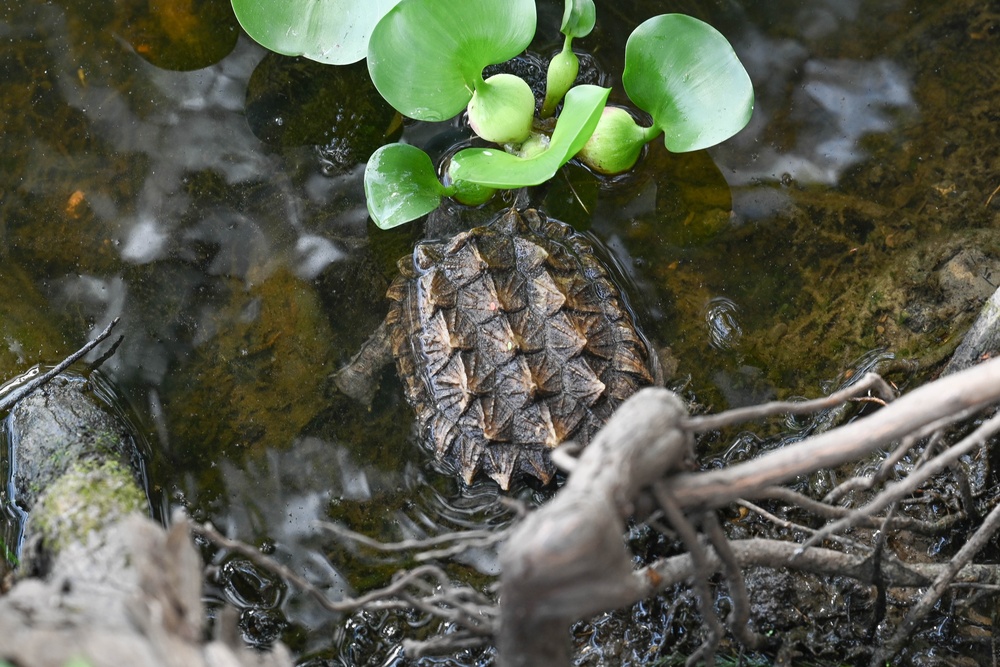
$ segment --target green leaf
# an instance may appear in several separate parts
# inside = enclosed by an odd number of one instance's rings
[[[588,85],[580,85],[567,92],[562,113],[559,117],[548,148],[530,158],[522,158],[497,149],[469,148],[458,152],[452,159],[448,174],[456,181],[467,181],[500,189],[509,189],[538,185],[552,178],[561,166],[568,162],[583,146],[594,131],[611,89]]]
[[[572,38],[583,38],[593,30],[596,20],[596,8],[593,0],[565,0],[565,7],[560,31],[565,35]]]
[[[664,130],[666,147],[673,152],[695,151],[715,145],[733,136],[747,124],[753,111],[754,95],[749,76],[726,38],[711,26],[697,19],[682,14],[668,14],[651,18],[640,25],[627,41],[623,82],[627,94],[634,103],[653,117],[655,125]]]
[[[469,102],[477,85],[481,84],[483,67],[511,59],[526,49],[535,32],[536,16],[534,0],[403,0],[376,25],[369,45],[368,64],[372,79],[382,96],[402,114],[419,120],[432,121],[446,120],[460,113]]]
[[[445,193],[445,189],[438,179],[433,164],[428,155],[418,148],[407,144],[393,143],[379,148],[370,158],[365,170],[364,185],[369,213],[377,226],[383,229],[389,229],[413,220],[436,209]]]
[[[376,23],[401,0],[232,0],[233,9],[240,24],[251,37],[265,47],[280,54],[293,56],[302,55],[312,60],[329,64],[348,64],[362,60],[367,54],[369,40]]]

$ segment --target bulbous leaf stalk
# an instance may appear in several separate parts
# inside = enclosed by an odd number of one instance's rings
[[[450,186],[445,187],[445,194],[451,197],[462,204],[470,206],[477,206],[482,204],[489,200],[497,189],[467,181],[455,181]]]
[[[526,140],[531,133],[535,106],[534,96],[528,84],[522,78],[502,72],[476,84],[473,96],[468,106],[468,114],[471,127],[479,136],[487,141],[499,144],[518,144]]]
[[[533,131],[529,138],[522,143],[517,151],[516,155],[524,159],[531,159],[540,155],[548,149],[551,142],[551,137],[543,133]]]
[[[541,113],[541,118],[548,118],[552,116],[556,107],[575,82],[579,71],[579,59],[571,48],[572,37],[567,35],[562,51],[550,61],[547,73],[546,94]]]
[[[576,157],[594,170],[607,175],[622,173],[634,166],[644,145],[658,136],[662,130],[654,124],[650,129],[639,126],[634,119],[625,109],[618,107],[605,107],[594,132]]]

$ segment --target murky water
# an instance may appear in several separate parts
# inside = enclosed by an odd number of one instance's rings
[[[361,180],[365,158],[375,147],[400,135],[438,155],[468,136],[457,124],[401,124],[367,88],[363,67],[335,70],[273,57],[238,33],[225,2],[206,2],[188,19],[138,3],[20,2],[0,10],[1,191],[0,380],[57,360],[117,316],[126,340],[104,369],[130,399],[148,429],[155,453],[151,471],[169,505],[182,505],[240,539],[264,546],[336,595],[386,583],[398,562],[355,549],[315,526],[327,518],[374,537],[393,540],[509,520],[486,483],[468,490],[435,470],[412,434],[412,417],[395,376],[388,372],[370,411],[332,392],[326,376],[347,360],[384,315],[382,297],[397,258],[408,252],[421,227],[381,233],[367,219]],[[775,396],[818,395],[876,355],[915,358],[924,370],[948,352],[1000,276],[1000,180],[999,3],[926,0],[674,3],[626,1],[598,4],[598,29],[576,45],[591,52],[598,73],[619,82],[625,38],[634,26],[655,13],[683,11],[705,19],[729,37],[753,78],[758,100],[751,125],[732,140],[710,152],[676,157],[653,145],[633,175],[608,183],[575,166],[531,194],[531,203],[587,231],[620,269],[645,332],[662,351],[674,384],[713,410]],[[308,664],[396,664],[400,619],[335,618],[299,595],[231,560],[222,569],[216,593],[243,608],[243,628],[250,642],[283,637]],[[562,2],[540,1],[537,53],[546,58],[557,49]],[[455,576],[476,578],[496,570],[490,553],[454,565]],[[467,218],[480,220],[508,204],[499,198]]]

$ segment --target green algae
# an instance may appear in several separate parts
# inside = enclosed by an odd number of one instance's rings
[[[323,387],[332,368],[329,354],[330,326],[311,287],[282,269],[246,290],[236,280],[230,283],[229,300],[214,314],[214,335],[196,347],[182,365],[167,375],[164,386],[171,436],[179,444],[175,451],[178,463],[206,465],[220,456],[238,458],[245,452],[287,447],[326,406]]]
[[[47,549],[57,553],[73,543],[86,544],[90,534],[106,527],[133,513],[147,514],[147,500],[145,494],[136,482],[132,471],[113,459],[98,463],[94,461],[78,461],[71,465],[65,473],[44,489],[30,515],[29,524],[43,539]]]
[[[56,361],[69,354],[72,350],[69,344],[61,336],[52,313],[45,308],[46,301],[26,273],[13,262],[0,262],[0,320],[3,324],[0,334],[0,380],[10,379],[42,360]]]

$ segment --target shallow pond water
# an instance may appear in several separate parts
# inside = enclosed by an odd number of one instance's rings
[[[397,261],[423,233],[421,225],[382,233],[368,221],[361,181],[365,159],[376,146],[401,136],[437,155],[469,137],[461,123],[403,123],[372,94],[361,67],[332,69],[270,55],[240,33],[224,1],[166,13],[155,3],[29,2],[0,8],[0,142],[0,254],[0,379],[11,378],[37,363],[53,363],[117,316],[125,342],[103,368],[140,414],[155,453],[150,472],[165,506],[181,505],[244,541],[260,545],[337,595],[384,584],[401,561],[357,549],[316,527],[317,520],[334,520],[373,537],[393,540],[510,521],[486,482],[468,489],[434,468],[412,433],[413,418],[394,374],[387,373],[370,411],[335,393],[326,377],[349,358],[385,314],[382,296]],[[549,185],[528,192],[530,203],[585,230],[618,271],[646,335],[660,348],[671,382],[708,410],[780,396],[819,395],[876,360],[914,360],[907,367],[882,364],[900,385],[918,380],[951,350],[1000,276],[1000,155],[1000,3],[926,0],[672,3],[624,0],[598,4],[598,28],[575,46],[593,56],[589,75],[614,84],[613,100],[625,101],[619,82],[625,38],[639,22],[657,13],[682,10],[710,22],[730,39],[754,80],[757,99],[752,122],[740,135],[711,151],[678,157],[652,145],[633,174],[608,182],[572,164]],[[239,605],[248,642],[285,638],[306,664],[396,664],[405,619],[333,616],[240,561],[221,556],[212,595]],[[539,35],[531,50],[544,60],[558,49],[562,2],[539,1]],[[487,581],[496,566],[486,551],[452,564],[456,576]],[[481,209],[457,213],[466,224],[483,220],[511,203],[500,196]],[[533,503],[540,494],[525,488],[519,497]]]

